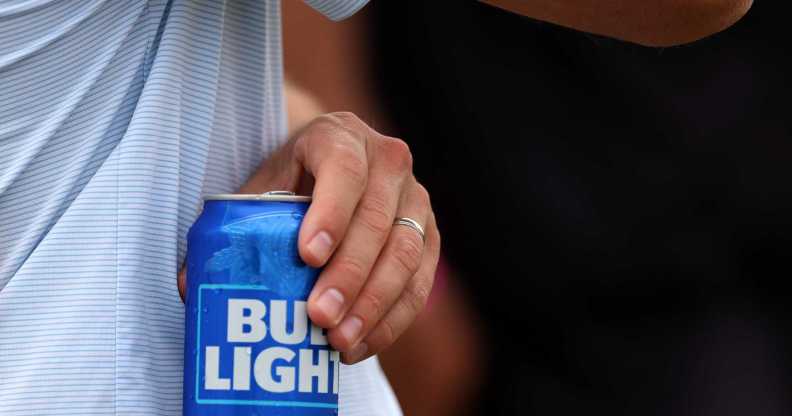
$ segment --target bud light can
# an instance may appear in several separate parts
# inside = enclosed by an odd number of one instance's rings
[[[309,321],[306,309],[306,300],[320,271],[301,262],[297,247],[298,231],[310,202],[310,197],[295,196],[287,192],[272,192],[260,195],[214,195],[206,198],[202,214],[188,233],[185,351],[183,411],[186,416],[211,415],[313,415],[338,415],[338,401],[340,356],[329,345],[324,332]]]

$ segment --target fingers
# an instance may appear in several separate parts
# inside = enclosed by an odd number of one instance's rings
[[[302,223],[298,240],[300,258],[313,267],[326,266],[308,298],[308,314],[315,324],[329,329],[328,336],[332,345],[345,353],[346,361],[354,361],[387,347],[414,319],[425,303],[433,282],[439,251],[439,237],[426,190],[412,177],[412,157],[407,145],[400,140],[381,136],[350,113],[336,113],[319,117],[264,164],[264,172],[254,178],[253,185],[285,184],[290,189],[303,189],[313,179],[313,201]],[[405,226],[392,226],[396,215],[412,218],[426,227],[426,243],[417,231]]]
[[[368,182],[368,162],[366,144],[369,135],[373,133],[368,127],[353,116],[333,114],[320,117],[311,124],[295,142],[294,157],[316,180],[313,193],[313,201],[302,224],[298,242],[298,246],[301,257],[307,264],[316,267],[324,265],[346,233],[348,226]]]
[[[389,236],[404,185],[408,178],[412,180],[409,151],[404,143],[396,139],[380,137],[370,145],[370,168],[368,185],[354,213],[343,241],[338,248],[317,282],[308,301],[308,312],[313,322],[322,327],[332,328],[338,325],[354,299],[356,299]]]
[[[440,238],[433,214],[430,214],[429,223],[425,226],[427,239],[420,265],[417,271],[408,282],[406,286],[390,309],[359,342],[342,354],[343,361],[347,364],[358,362],[380,352],[394,343],[397,338],[411,325],[425,306],[432,288],[440,250]]]
[[[389,235],[388,240],[363,288],[349,312],[339,326],[329,331],[328,336],[331,343],[336,349],[347,352],[353,350],[383,318],[392,308],[421,267],[425,256],[431,261],[433,253],[424,253],[429,248],[434,247],[424,243],[420,234],[415,230],[406,226],[393,226]],[[413,181],[405,190],[397,216],[411,218],[422,224],[431,224],[431,211],[428,195],[423,187]]]

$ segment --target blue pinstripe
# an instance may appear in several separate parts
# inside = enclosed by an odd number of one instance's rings
[[[184,237],[199,208],[202,194],[233,191],[283,139],[285,126],[281,87],[280,8],[277,0],[69,0],[6,0],[0,4],[0,413],[4,415],[176,415],[180,413],[183,309],[173,279],[186,251]],[[375,359],[342,371],[341,413],[348,415],[400,414]],[[306,0],[334,20],[342,19],[365,5],[365,0]]]

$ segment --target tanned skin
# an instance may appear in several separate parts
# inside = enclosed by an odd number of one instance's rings
[[[692,42],[721,31],[731,26],[744,16],[750,8],[753,0],[479,0],[485,3],[532,18],[595,34],[602,35],[653,47],[667,47]]]

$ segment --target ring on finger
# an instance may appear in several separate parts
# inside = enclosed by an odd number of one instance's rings
[[[417,221],[411,218],[407,217],[397,217],[392,225],[400,225],[409,227],[416,231],[420,236],[424,244],[426,240],[424,229]]]

